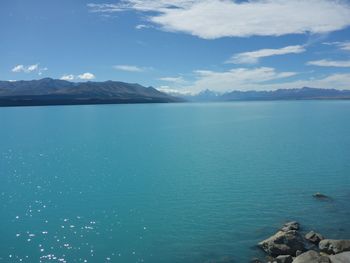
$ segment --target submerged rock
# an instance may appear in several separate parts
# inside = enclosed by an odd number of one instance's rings
[[[350,252],[342,252],[344,253],[335,254],[337,255],[332,255],[329,257],[332,263],[349,263],[350,261]]]
[[[287,255],[295,256],[298,250],[305,251],[304,241],[302,236],[295,230],[290,230],[288,231],[279,231],[275,234],[267,239],[262,241],[258,244],[265,252],[272,256]]]
[[[305,239],[314,244],[318,244],[320,241],[324,239],[324,237],[320,234],[313,231],[308,232],[305,236]]]
[[[317,251],[310,250],[300,255],[294,259],[293,263],[329,263],[331,262],[329,258],[327,256],[323,256],[316,252]]]
[[[325,239],[319,242],[319,249],[323,252],[327,253],[328,254],[336,254],[347,251],[350,251],[350,240],[337,240],[329,239]]]
[[[313,197],[317,199],[324,200],[328,199],[328,200],[332,199],[330,197],[326,195],[319,192],[318,192],[314,194],[313,193]]]

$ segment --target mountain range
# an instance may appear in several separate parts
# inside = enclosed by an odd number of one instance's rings
[[[152,87],[145,87],[141,85],[116,81],[94,82],[72,82],[48,78],[28,81],[0,81],[0,106],[23,106],[46,105],[63,105],[86,104],[108,104],[131,103],[158,103],[181,102],[187,101],[192,102],[211,102],[234,101],[251,101],[274,100],[301,100],[324,99],[350,99],[350,90],[324,89],[305,87],[298,89],[280,89],[272,91],[235,91],[223,93],[206,90],[194,95],[178,95],[164,93]]]
[[[280,89],[272,91],[235,91],[224,93],[220,93],[209,90],[206,90],[194,95],[188,95],[182,97],[189,101],[202,102],[235,101],[252,101],[275,100],[305,100],[328,99],[350,99],[350,90],[324,89],[316,88],[304,87],[297,89]]]
[[[114,81],[96,82],[82,82],[78,83],[48,78],[28,81],[0,81],[0,106],[19,106],[42,105],[92,104],[107,104],[130,103],[155,103],[180,102],[184,99],[174,97],[165,93],[159,91],[152,87],[145,87],[140,85]]]

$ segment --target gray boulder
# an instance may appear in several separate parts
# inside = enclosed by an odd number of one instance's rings
[[[342,252],[344,253],[335,254],[337,255],[332,255],[329,257],[332,263],[349,263],[350,261],[350,252]]]
[[[320,241],[324,239],[324,237],[320,234],[313,231],[308,232],[305,236],[305,239],[314,244],[318,244]]]
[[[294,259],[293,263],[330,263],[330,259],[328,257],[324,256],[322,256],[318,253],[312,250],[310,250],[300,255]]]
[[[281,255],[277,257],[276,258],[276,262],[279,263],[292,263],[293,261],[293,257],[289,255]]]
[[[295,256],[298,250],[305,251],[304,238],[295,230],[291,230],[287,231],[279,231],[275,234],[267,239],[262,241],[258,244],[264,251],[270,255],[275,257],[281,255],[288,255]]]
[[[296,256],[298,256],[302,254],[303,252],[299,250],[296,251]]]
[[[350,240],[337,240],[329,239],[325,239],[319,242],[319,249],[323,252],[327,253],[328,254],[336,254],[347,251],[350,251]]]
[[[299,226],[300,227],[298,222],[294,221],[290,221],[292,222],[285,223],[281,229],[281,230],[286,232],[290,230],[299,230]]]

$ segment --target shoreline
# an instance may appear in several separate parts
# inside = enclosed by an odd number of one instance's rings
[[[265,258],[252,258],[251,263],[350,263],[350,239],[330,239],[317,232],[312,229],[302,229],[298,221],[291,221],[284,224],[276,233],[257,244],[257,247],[261,249],[265,254]],[[314,198],[320,201],[334,201],[331,197],[318,192],[312,195]]]

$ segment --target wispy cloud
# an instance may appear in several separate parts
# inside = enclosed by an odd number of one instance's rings
[[[136,25],[135,28],[139,30],[147,28],[148,28],[152,27],[150,25],[140,24],[138,25]]]
[[[342,42],[325,42],[322,44],[328,45],[332,45],[336,46],[342,50],[349,51],[350,51],[350,41],[346,41]]]
[[[240,90],[259,89],[260,86],[269,81],[281,79],[290,77],[298,74],[294,72],[278,72],[276,69],[268,67],[251,68],[238,68],[225,71],[195,70],[196,79],[192,85],[185,87],[185,90],[189,90],[193,92],[197,92],[208,89],[216,91],[223,92],[233,90]]]
[[[112,67],[114,68],[114,69],[122,71],[133,72],[143,72],[147,69],[145,68],[133,65],[116,65]]]
[[[90,11],[90,12],[105,13],[111,13],[123,11],[124,9],[119,7],[119,5],[115,4],[102,4],[88,3],[87,5]]]
[[[312,61],[307,62],[307,65],[319,66],[324,67],[350,67],[350,61],[344,61],[346,60],[341,61],[331,60],[324,59],[320,60]]]
[[[340,44],[340,48],[343,50],[350,51],[350,41],[348,42],[344,42]]]
[[[282,48],[276,49],[262,49],[254,51],[239,53],[232,56],[227,62],[227,63],[240,64],[255,64],[259,62],[259,59],[266,57],[279,55],[292,54],[296,54],[301,53],[306,51],[305,47],[301,45],[296,45],[292,46],[287,46]]]
[[[48,70],[48,68],[46,67],[39,67],[39,64],[25,65],[20,64],[15,66],[14,66],[11,71],[14,73],[37,73],[38,75],[42,75],[43,72]]]
[[[342,29],[350,25],[350,5],[348,1],[320,0],[295,0],[291,1],[275,0],[253,0],[241,2],[226,0],[205,0],[201,1],[191,0],[124,0],[116,4],[89,4],[88,6],[91,12],[97,12],[101,13],[112,12],[118,12],[132,10],[146,14],[146,19],[151,23],[159,26],[162,30],[174,32],[181,32],[207,39],[213,39],[223,37],[244,37],[256,35],[261,36],[279,36],[289,34],[321,33],[320,34],[331,32]]]

